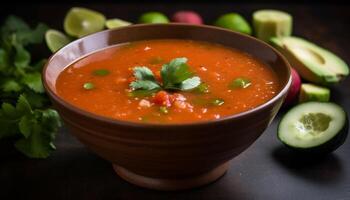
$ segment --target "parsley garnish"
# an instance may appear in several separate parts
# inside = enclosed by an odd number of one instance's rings
[[[144,66],[140,67],[134,67],[134,76],[136,80],[130,83],[130,87],[135,91],[142,90],[150,91],[167,90],[175,90],[186,91],[194,89],[200,85],[201,81],[198,76],[194,76],[192,72],[191,73],[187,64],[187,58],[175,58],[168,63],[164,64],[161,69],[161,73],[162,83],[157,82],[153,73],[149,68]]]

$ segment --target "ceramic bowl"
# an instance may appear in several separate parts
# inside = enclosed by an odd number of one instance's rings
[[[266,129],[278,111],[291,84],[290,67],[284,57],[269,45],[249,36],[216,27],[179,24],[156,24],[152,25],[134,25],[123,28],[99,32],[74,41],[58,51],[49,59],[43,71],[43,77],[44,85],[48,94],[70,132],[92,151],[103,158],[111,162],[117,174],[128,182],[144,187],[161,190],[173,190],[186,189],[203,185],[211,182],[222,176],[227,170],[232,159],[250,146]],[[80,109],[68,103],[57,94],[55,88],[55,83],[59,73],[73,62],[91,53],[116,44],[140,40],[157,39],[164,38],[198,40],[222,44],[226,46],[235,48],[252,55],[269,65],[277,73],[280,83],[280,88],[276,96],[258,107],[242,113],[211,121],[182,124],[156,124],[136,123],[116,120],[96,115]]]

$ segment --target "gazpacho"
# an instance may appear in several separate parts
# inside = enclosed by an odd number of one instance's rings
[[[243,112],[259,106],[274,97],[280,87],[278,78],[270,67],[250,55],[235,49],[216,44],[199,41],[172,39],[138,41],[117,45],[93,53],[75,62],[66,68],[59,76],[56,82],[56,90],[59,96],[75,106],[95,114],[119,120],[152,123],[187,123],[212,120]]]

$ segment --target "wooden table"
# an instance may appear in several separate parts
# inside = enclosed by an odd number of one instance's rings
[[[56,142],[57,150],[51,157],[45,160],[32,160],[25,158],[6,145],[0,146],[0,199],[104,199],[217,199],[312,199],[350,199],[350,139],[340,148],[332,154],[322,159],[315,160],[309,159],[301,159],[292,155],[276,139],[276,126],[281,116],[277,116],[273,123],[261,137],[246,151],[234,159],[231,163],[231,167],[227,174],[214,183],[197,189],[178,192],[160,192],[139,188],[124,181],[115,174],[110,163],[106,162],[87,150],[84,146],[71,136],[65,128],[61,129]],[[106,14],[109,18],[118,17],[128,20],[135,21],[142,11],[158,10],[170,14],[179,9],[193,9],[201,13],[207,23],[212,23],[218,15],[232,11],[240,12],[249,19],[253,10],[264,8],[273,8],[280,9],[290,12],[294,17],[294,34],[311,40],[333,51],[350,63],[350,37],[349,33],[350,11],[350,6],[345,5],[281,4],[264,4],[214,3],[181,3],[163,4],[155,2],[146,4],[142,3],[105,4],[81,5],[96,9]],[[0,19],[9,14],[15,14],[23,17],[30,22],[42,21],[55,28],[61,28],[65,12],[73,5],[57,4],[33,4],[10,6],[2,5],[0,9]],[[350,77],[339,86],[332,88],[332,100],[340,104],[349,112],[350,108]]]

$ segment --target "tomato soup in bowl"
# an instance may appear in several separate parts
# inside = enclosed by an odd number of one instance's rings
[[[289,66],[283,57],[271,47],[251,37],[214,27],[177,24],[165,25],[137,25],[119,29],[105,31],[82,38],[66,46],[51,57],[44,70],[43,77],[46,90],[71,133],[98,155],[112,162],[115,170],[125,180],[140,186],[162,190],[170,190],[185,189],[202,185],[213,181],[225,173],[228,168],[229,161],[248,147],[261,135],[278,111],[291,82]]]
[[[79,60],[67,67],[59,76],[56,83],[57,94],[70,103],[84,110],[103,116],[115,119],[146,123],[190,123],[198,121],[207,121],[243,112],[256,107],[268,101],[277,93],[279,86],[277,76],[270,67],[252,56],[238,50],[220,45],[201,41],[187,40],[161,39],[163,40],[147,40],[121,44],[98,51]],[[173,84],[171,79],[182,79]]]

